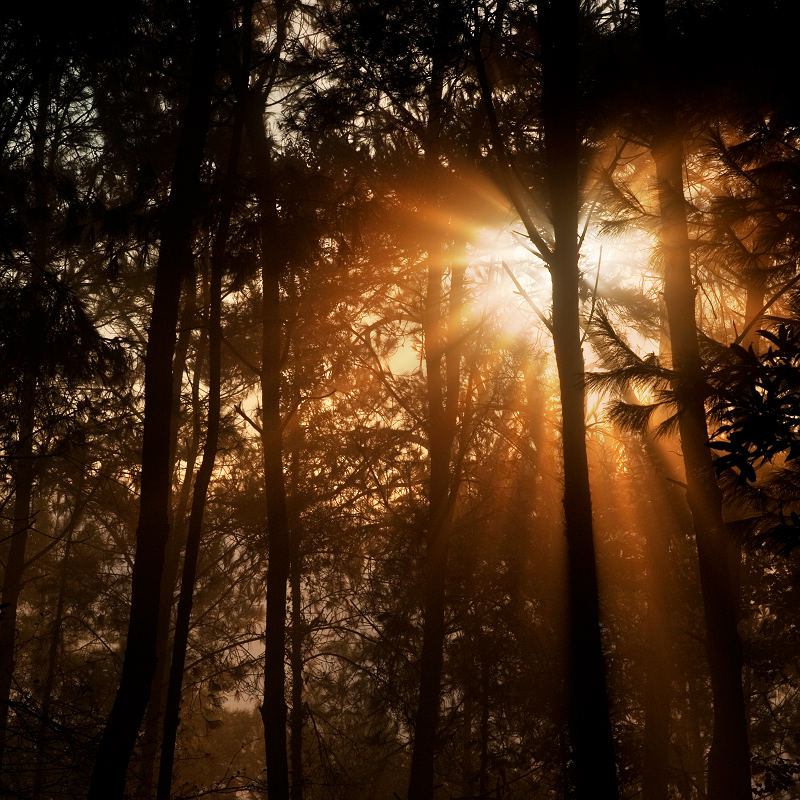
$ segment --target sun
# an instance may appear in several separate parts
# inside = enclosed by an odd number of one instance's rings
[[[545,354],[552,354],[551,325],[552,288],[549,270],[543,260],[532,251],[529,241],[510,219],[503,227],[486,227],[473,230],[467,249],[466,268],[467,300],[460,311],[463,330],[489,337],[490,346],[499,352],[505,349],[524,347]],[[584,357],[589,370],[597,360],[584,326],[604,303],[618,304],[621,298],[643,296],[652,290],[653,282],[649,266],[652,243],[645,234],[632,233],[623,237],[606,238],[595,228],[590,227],[583,238],[579,264],[582,285],[583,305],[582,309]],[[424,349],[416,332],[399,341],[395,351],[386,358],[386,368],[395,375],[409,375],[424,369]],[[629,331],[631,345],[643,355],[657,347],[657,342],[649,341],[634,331]]]
[[[470,250],[469,273],[472,289],[472,315],[490,321],[500,334],[513,339],[523,336],[534,336],[547,326],[550,301],[550,279],[546,266],[525,244],[525,239],[509,227],[501,229],[480,229]]]
[[[475,321],[483,319],[493,327],[499,347],[506,342],[518,343],[523,340],[547,350],[552,346],[550,339],[552,288],[549,270],[544,262],[534,251],[527,237],[512,222],[501,228],[485,228],[477,231],[471,244],[468,274],[472,288],[472,316]],[[582,303],[581,313],[584,356],[589,369],[596,359],[587,330],[594,315],[605,309],[633,348],[642,355],[658,351],[659,341],[627,323],[649,306],[656,310],[660,284],[651,265],[653,242],[645,232],[633,229],[620,236],[611,237],[602,234],[599,225],[589,224],[582,236],[578,267],[580,276]]]

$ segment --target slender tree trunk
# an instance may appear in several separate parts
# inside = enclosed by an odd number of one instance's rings
[[[409,800],[430,800],[434,792],[434,770],[445,635],[445,591],[452,508],[451,487],[451,453],[455,439],[460,377],[460,358],[456,320],[463,282],[463,265],[459,254],[452,260],[449,329],[447,336],[442,312],[443,252],[441,237],[428,230],[428,276],[423,326],[424,332],[428,417],[429,503],[423,572],[423,634],[417,707],[408,794]],[[447,31],[449,9],[446,3],[440,3],[434,25],[436,34],[428,95],[428,122],[425,138],[425,162],[429,180],[428,202],[435,203],[437,190],[436,177],[440,172],[439,155],[443,112],[444,62],[443,41]]]
[[[480,754],[479,777],[479,794],[481,798],[488,797],[489,787],[489,731],[490,709],[490,689],[491,673],[486,651],[486,645],[481,642],[479,655],[480,681]]]
[[[762,311],[766,287],[766,276],[762,273],[749,276],[746,281],[745,325],[750,327],[741,343],[743,347],[752,347],[755,353],[760,353],[760,346],[763,341],[758,335],[759,324],[758,323],[763,315]]]
[[[661,531],[657,523],[644,532],[645,568],[647,583],[647,608],[645,620],[645,644],[646,648],[644,709],[645,713],[643,780],[643,800],[667,800],[670,769],[670,741],[671,699],[670,680],[671,674],[669,648],[665,640],[665,606],[660,580],[668,569],[668,551]]]
[[[281,353],[282,338],[280,280],[285,263],[278,237],[278,215],[272,175],[271,150],[264,123],[262,108],[253,96],[248,111],[247,126],[257,172],[257,186],[261,231],[260,249],[263,317],[261,379],[262,423],[262,442],[267,513],[268,569],[267,573],[264,684],[264,700],[261,708],[266,754],[268,797],[272,800],[287,800],[289,796],[289,778],[287,748],[287,718],[285,660],[287,616],[287,593],[291,556],[290,534],[283,462],[282,422],[280,413],[282,358]]]
[[[193,400],[192,435],[188,447],[185,471],[173,512],[170,516],[170,532],[166,547],[160,592],[160,606],[156,643],[157,665],[143,727],[138,768],[140,779],[136,795],[143,800],[149,800],[153,796],[156,766],[160,745],[166,693],[169,680],[170,658],[170,634],[175,586],[183,547],[187,533],[186,518],[190,498],[194,466],[199,448],[201,423],[198,396],[201,365],[196,362],[193,377],[192,396]],[[193,276],[185,282],[183,294],[184,298],[173,364],[173,394],[170,457],[170,473],[175,471],[178,432],[181,426],[181,391],[189,344],[197,312],[195,282]],[[204,344],[201,337],[198,347],[198,353],[202,352]]]
[[[182,299],[172,370],[172,389],[170,459],[171,469],[175,470],[177,459],[177,448],[182,422],[182,389],[193,331],[197,323],[197,280],[195,274],[186,276],[182,290]],[[187,466],[181,485],[177,506],[186,510],[188,506],[195,461],[200,447],[200,431],[196,419],[187,448]],[[193,371],[192,388],[193,410],[195,417],[198,413],[197,402],[197,391],[199,387],[199,375],[203,370],[196,365]],[[198,355],[203,353],[202,341],[197,349]],[[203,269],[197,270],[203,277],[206,273],[205,264]],[[203,356],[197,356],[199,361]]]
[[[644,623],[644,747],[642,769],[642,792],[644,800],[667,800],[670,769],[670,731],[674,662],[670,648],[670,632],[668,622],[669,595],[666,588],[675,583],[669,549],[669,539],[678,540],[683,534],[677,516],[668,496],[666,483],[658,468],[661,460],[653,440],[646,437],[640,446],[632,444],[628,449],[628,457],[642,476],[640,483],[649,500],[638,511],[636,521],[643,540],[644,578],[643,592],[646,603]],[[633,404],[637,400],[630,390],[625,397],[625,402]]]
[[[706,394],[697,338],[695,299],[683,186],[683,162],[682,143],[671,98],[664,92],[655,114],[655,134],[652,151],[656,167],[664,267],[664,297],[668,318],[679,420],[679,432],[686,476],[687,494],[696,539],[714,710],[713,736],[709,758],[708,800],[748,800],[752,797],[746,713],[741,679],[742,665],[741,647],[737,631],[738,599],[734,594],[729,555],[729,535],[722,516],[722,496],[717,482],[708,443],[704,399]],[[657,61],[661,86],[667,86],[669,60],[664,41],[665,15],[664,0],[640,0],[643,46]]]
[[[553,296],[553,319],[552,330],[561,397],[565,530],[567,547],[569,732],[574,768],[574,781],[577,800],[615,800],[619,796],[599,616],[599,601],[585,437],[584,367],[579,325],[578,260],[579,161],[578,100],[578,0],[552,0],[537,4],[542,48],[542,123],[545,147],[545,174],[553,231],[553,248],[541,236],[530,213],[530,196],[515,170],[503,141],[479,42],[475,42],[476,68],[496,154],[501,160],[507,191],[532,241],[546,259],[551,272]]]
[[[67,534],[63,559],[61,563],[56,607],[51,628],[46,669],[41,693],[40,716],[36,744],[36,762],[32,795],[35,800],[41,797],[47,751],[47,728],[51,707],[56,672],[61,646],[61,629],[63,622],[68,566],[71,550],[73,529],[70,529]]]
[[[429,456],[430,470],[428,522],[424,568],[423,607],[423,643],[420,662],[420,680],[409,786],[409,800],[426,800],[434,795],[434,766],[445,636],[445,592],[449,543],[452,520],[451,454],[455,438],[460,380],[460,350],[457,318],[462,300],[463,282],[463,266],[457,256],[451,267],[448,330],[445,334],[442,310],[442,284],[444,270],[439,266],[429,266],[424,327],[429,426]],[[443,362],[446,350],[446,367],[443,379]]]
[[[695,659],[686,656],[678,638],[682,635],[695,640],[695,630],[685,630],[686,621],[670,612],[675,602],[696,607],[702,603],[698,582],[694,579],[681,591],[672,566],[674,557],[667,553],[667,541],[662,540],[655,548],[664,550],[656,557],[654,569],[662,586],[661,602],[667,621],[666,640],[673,643],[664,680],[669,681],[670,704],[677,712],[672,733],[676,743],[672,750],[674,757],[667,762],[672,768],[673,782],[677,796],[686,800],[703,795],[704,779],[704,756],[697,707],[693,699],[697,696],[696,685],[705,686],[705,680],[697,678]],[[692,521],[684,490],[668,478],[677,466],[678,453],[669,445],[670,455],[666,457],[665,448],[657,446],[655,440],[648,437],[645,441],[646,464],[652,471],[656,487],[655,500],[656,506],[646,524],[657,518],[666,529],[664,537],[679,547],[677,557],[685,563],[693,548],[690,538],[692,531]],[[650,647],[647,662],[658,657]],[[647,591],[651,593],[655,590],[651,584]],[[653,697],[652,702],[666,702]],[[687,589],[692,596],[684,595]],[[690,547],[687,552],[683,545]]]
[[[704,747],[698,711],[697,695],[705,691],[705,681],[698,680],[696,675],[686,675],[682,683],[681,704],[682,724],[680,730],[683,749],[682,768],[677,784],[678,796],[684,800],[692,800],[696,798],[705,798],[705,763]]]
[[[505,539],[506,580],[508,587],[510,620],[515,634],[523,642],[530,632],[525,607],[530,575],[533,534],[530,512],[537,507],[540,497],[539,477],[541,473],[541,449],[543,445],[544,411],[544,396],[539,386],[540,366],[532,360],[522,365],[523,379],[525,394],[525,424],[519,436],[519,447],[521,455],[510,496],[513,511],[506,522],[507,528]]]
[[[234,184],[239,164],[244,124],[247,82],[249,78],[252,18],[252,2],[247,0],[242,11],[242,61],[239,73],[234,79],[237,99],[219,222],[212,249],[209,285],[208,345],[209,349],[209,384],[206,438],[201,462],[194,485],[169,673],[157,787],[157,800],[169,800],[173,775],[175,748],[179,724],[182,685],[199,554],[208,489],[213,471],[218,447],[221,407],[222,282],[224,273],[227,245],[235,197]]]
[[[268,568],[267,572],[264,673],[264,699],[261,709],[265,746],[268,800],[289,800],[289,771],[287,749],[287,718],[285,660],[287,617],[287,591],[291,562],[291,538],[283,461],[283,438],[281,412],[282,345],[281,296],[281,277],[287,265],[286,253],[281,240],[280,223],[272,163],[272,147],[267,134],[264,112],[266,100],[273,87],[287,34],[292,4],[276,1],[275,42],[270,55],[269,76],[261,91],[252,91],[248,99],[245,121],[255,169],[255,182],[260,220],[260,261],[262,285],[262,338],[261,369],[262,443],[267,519]]]
[[[304,800],[303,744],[304,706],[303,701],[303,646],[305,638],[305,622],[303,616],[302,589],[302,579],[303,573],[301,532],[298,503],[299,481],[299,454],[297,444],[292,448],[290,462],[292,494],[291,511],[291,561],[290,578],[291,610],[291,641],[290,658],[291,680],[291,709],[289,721],[290,733],[291,800]]]
[[[157,791],[157,800],[169,800],[174,760],[174,752],[178,726],[182,684],[200,545],[203,531],[203,520],[208,490],[214,467],[218,443],[220,411],[221,315],[222,281],[224,250],[229,222],[229,209],[227,219],[223,219],[214,247],[211,270],[209,298],[209,387],[206,437],[201,463],[195,480],[187,536],[167,690]]]
[[[172,407],[172,366],[182,278],[192,271],[193,212],[210,112],[210,101],[215,69],[220,10],[214,2],[200,2],[196,11],[197,30],[193,52],[192,75],[187,103],[182,120],[167,213],[162,232],[145,364],[145,398],[140,504],[132,582],[131,608],[126,648],[119,689],[99,745],[89,793],[90,800],[116,800],[123,797],[128,765],[149,697],[156,666],[156,640],[159,612],[159,592],[152,589],[160,586],[169,531],[170,470],[170,414],[163,411]]]
[[[670,719],[671,697],[667,675],[667,653],[657,640],[663,631],[657,628],[663,620],[659,617],[653,607],[653,594],[649,591],[648,608],[646,614],[646,644],[647,650],[645,670],[645,688],[644,701],[645,719],[643,773],[643,800],[667,800],[668,796],[670,737],[669,723]],[[648,569],[648,575],[652,574]]]
[[[409,800],[429,800],[433,795],[434,767],[444,641],[445,583],[449,530],[450,451],[453,439],[444,419],[444,389],[441,372],[443,351],[441,327],[441,267],[430,266],[426,299],[425,341],[426,375],[428,394],[429,432],[430,494],[424,570],[423,609],[423,642],[420,663],[420,678],[409,788]]]
[[[261,369],[263,450],[267,504],[268,551],[269,555],[266,596],[267,600],[265,636],[266,642],[264,690],[264,702],[262,707],[267,763],[269,800],[281,800],[289,795],[288,776],[285,685],[286,592],[290,565],[290,540],[282,458],[282,429],[280,411],[281,354],[280,281],[278,264],[270,263],[268,254],[272,244],[268,221],[262,220],[264,231],[262,235],[262,274],[263,308],[262,365]]]
[[[15,663],[15,647],[17,611],[25,561],[25,554],[31,519],[31,502],[34,480],[33,447],[36,376],[28,369],[23,379],[20,395],[20,405],[19,438],[14,460],[14,497],[12,533],[2,592],[2,615],[0,619],[0,775],[3,770],[12,681]]]
[[[553,337],[561,399],[564,472],[564,506],[567,542],[569,655],[569,725],[575,773],[574,777],[577,799],[612,800],[618,797],[613,738],[610,721],[605,666],[601,637],[596,565],[585,436],[584,366],[579,326],[578,261],[578,179],[579,141],[577,123],[578,5],[575,0],[541,3],[540,18],[543,45],[542,66],[542,119],[544,132],[547,188],[550,201],[554,240],[551,268],[553,296]]]
[[[464,692],[461,717],[461,737],[462,741],[461,770],[461,794],[465,797],[472,797],[476,791],[476,784],[479,771],[475,766],[474,747],[475,742],[476,692],[474,676],[474,661],[473,654],[470,649],[463,648],[462,668],[464,677]]]

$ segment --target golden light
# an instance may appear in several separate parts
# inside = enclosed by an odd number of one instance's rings
[[[535,338],[543,332],[550,302],[550,278],[544,263],[525,247],[524,240],[508,226],[501,229],[480,229],[469,252],[469,278],[472,289],[472,304],[470,310],[474,320],[489,319],[501,338],[515,340],[520,337]]]

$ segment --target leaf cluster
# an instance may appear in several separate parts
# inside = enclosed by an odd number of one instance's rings
[[[711,419],[717,422],[709,444],[717,454],[715,464],[719,473],[733,469],[741,482],[756,482],[756,468],[766,463],[778,460],[788,463],[800,457],[800,333],[796,325],[783,322],[773,330],[759,330],[759,336],[770,345],[762,355],[750,347],[746,349],[735,344],[728,348],[713,377],[709,408]]]
[[[656,426],[656,435],[668,435],[674,431],[677,420],[673,407],[675,403],[674,374],[654,353],[640,356],[616,329],[604,310],[600,309],[596,313],[589,330],[589,339],[598,355],[600,364],[605,370],[586,373],[587,387],[605,394],[617,395],[608,405],[609,420],[623,431],[641,435],[648,431],[659,410],[668,414]],[[653,398],[651,402],[641,403],[634,400],[637,392],[649,394]]]

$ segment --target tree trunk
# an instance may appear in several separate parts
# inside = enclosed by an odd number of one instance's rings
[[[262,708],[267,763],[268,793],[270,800],[281,800],[288,796],[288,777],[285,686],[285,653],[287,584],[290,565],[290,539],[282,459],[282,429],[280,411],[281,350],[280,291],[278,265],[269,261],[267,254],[272,244],[269,220],[262,220],[262,260],[263,324],[261,381],[262,399],[263,451],[267,505],[267,525],[269,558],[266,594],[267,604],[265,634],[266,645],[264,683],[264,701]]]
[[[249,77],[252,17],[252,2],[246,2],[242,12],[242,61],[239,73],[234,79],[237,98],[219,220],[212,250],[209,284],[208,344],[209,352],[209,384],[206,438],[201,463],[195,480],[189,522],[164,713],[163,730],[157,788],[157,800],[169,800],[174,767],[174,758],[180,711],[182,685],[200,546],[207,495],[218,448],[221,407],[222,282],[225,269],[226,250],[235,197],[234,183],[238,170],[243,132],[247,82]]]
[[[692,800],[706,797],[704,776],[705,772],[705,751],[696,699],[699,694],[705,694],[705,680],[698,679],[695,674],[685,675],[681,683],[681,693],[679,698],[682,723],[678,732],[681,744],[681,769],[676,782],[677,796],[683,800]]]
[[[181,126],[167,212],[162,232],[145,364],[145,394],[140,505],[132,583],[131,608],[126,648],[119,689],[99,745],[89,792],[89,800],[115,800],[123,796],[128,765],[149,697],[156,666],[156,644],[160,599],[153,587],[160,587],[169,532],[170,468],[170,415],[163,412],[172,406],[172,366],[182,278],[192,271],[193,212],[210,112],[211,91],[214,79],[220,10],[214,2],[199,3],[196,13],[197,29],[193,51],[192,78]]]
[[[426,376],[428,393],[430,478],[429,483],[429,506],[424,563],[423,613],[424,617],[418,700],[409,786],[409,800],[429,800],[433,795],[434,767],[444,641],[445,579],[449,533],[450,453],[453,437],[444,415],[444,389],[441,372],[443,349],[441,326],[441,292],[442,268],[431,265],[428,272],[428,286],[426,298],[425,341]]]
[[[426,800],[434,795],[434,766],[445,636],[445,596],[447,565],[453,506],[452,466],[451,459],[456,430],[460,380],[459,315],[463,292],[463,265],[458,254],[451,265],[448,330],[445,334],[442,310],[442,283],[445,270],[440,266],[429,266],[424,325],[426,373],[428,395],[430,480],[429,485],[429,506],[423,581],[423,642],[420,663],[420,680],[409,786],[409,800]],[[443,380],[443,358],[447,353]]]
[[[194,466],[199,448],[201,423],[197,394],[201,369],[199,358],[195,364],[193,379],[193,427],[186,460],[186,469],[174,509],[170,517],[170,532],[166,547],[160,592],[160,605],[156,645],[157,665],[145,718],[138,767],[139,785],[135,796],[147,800],[153,796],[156,763],[159,753],[164,716],[165,696],[169,680],[170,660],[170,634],[175,586],[183,547],[187,533],[186,517],[190,499]],[[173,394],[170,455],[170,472],[174,473],[176,461],[177,439],[181,421],[180,415],[182,379],[186,365],[189,343],[197,312],[195,283],[193,275],[184,285],[184,301],[180,317],[178,335],[173,363]],[[202,337],[198,345],[198,353],[202,352],[203,344]]]
[[[743,347],[752,347],[756,354],[760,353],[763,340],[758,334],[759,324],[763,316],[763,307],[767,282],[765,273],[747,275],[746,282],[746,294],[745,317],[744,322],[748,329],[741,343]]]
[[[220,413],[221,311],[223,260],[229,217],[223,221],[215,241],[210,280],[209,303],[209,384],[207,430],[201,463],[196,476],[189,521],[166,699],[157,794],[158,800],[169,800],[174,760],[174,752],[178,726],[182,683],[189,632],[194,589],[207,495],[217,453]]]
[[[729,535],[722,516],[722,496],[717,482],[708,443],[704,400],[706,393],[697,337],[695,299],[683,186],[683,160],[681,135],[676,122],[673,98],[665,91],[660,93],[661,103],[655,110],[653,151],[661,216],[661,238],[664,266],[664,295],[669,328],[679,419],[679,431],[687,484],[687,499],[691,511],[697,547],[714,709],[713,735],[709,759],[708,800],[750,800],[751,792],[747,723],[741,677],[742,655],[737,629],[738,607],[730,567]],[[667,87],[670,62],[665,43],[665,0],[639,0],[643,47],[655,60],[659,87]]]
[[[261,376],[262,442],[267,513],[268,568],[267,572],[264,683],[264,699],[261,709],[265,743],[268,795],[270,800],[289,800],[289,784],[287,748],[287,717],[285,663],[287,608],[287,589],[291,558],[290,535],[283,463],[282,423],[280,410],[282,361],[281,354],[282,335],[280,289],[280,276],[286,264],[279,243],[278,217],[271,162],[271,147],[266,133],[263,111],[253,96],[249,105],[247,123],[257,174],[257,189],[260,218],[260,249],[263,319]]]
[[[36,761],[32,794],[33,800],[41,798],[47,752],[47,729],[50,713],[56,672],[61,646],[61,629],[63,622],[68,566],[72,542],[73,528],[67,532],[64,554],[60,568],[59,584],[56,607],[51,628],[46,669],[41,693],[40,716],[36,741]]]
[[[479,794],[481,798],[488,797],[489,787],[489,732],[490,710],[490,682],[492,678],[487,657],[485,643],[480,643],[479,652],[480,706],[480,753],[479,776]]]
[[[461,721],[461,795],[465,797],[472,797],[476,794],[479,771],[476,767],[474,753],[475,745],[476,689],[474,675],[474,662],[473,653],[464,647],[462,655],[462,673],[464,677],[464,682]]]
[[[687,494],[696,538],[714,708],[714,727],[709,762],[709,800],[743,800],[751,797],[747,724],[741,680],[742,659],[737,627],[739,598],[734,595],[729,554],[729,535],[722,517],[722,497],[717,482],[708,445],[704,401],[705,394],[694,321],[694,289],[692,285],[685,221],[674,217],[683,215],[680,148],[673,146],[655,153],[662,206],[663,242],[665,249],[665,295],[670,326],[679,413],[679,430],[687,481]]]
[[[551,264],[553,299],[553,338],[561,397],[565,528],[567,540],[569,725],[575,773],[576,797],[609,800],[618,797],[613,738],[609,714],[605,667],[600,630],[598,590],[585,436],[584,366],[579,326],[578,261],[578,178],[579,144],[577,121],[578,3],[561,1],[541,4],[540,19],[543,46],[542,65],[542,119],[544,132],[547,188],[551,209],[554,243]]]
[[[451,487],[451,453],[455,437],[460,379],[460,357],[456,322],[463,283],[463,264],[458,253],[451,266],[450,330],[445,334],[442,310],[442,285],[444,277],[442,237],[436,233],[435,220],[425,219],[429,265],[423,325],[424,335],[428,415],[429,505],[423,571],[423,634],[417,707],[408,794],[409,800],[430,800],[434,792],[434,769],[445,634],[445,589],[452,506]],[[435,40],[428,94],[428,121],[425,137],[425,166],[428,171],[428,202],[435,205],[438,186],[440,140],[443,111],[444,64],[443,39],[447,30],[449,10],[446,3],[440,3],[435,22]]]
[[[668,588],[675,583],[668,541],[676,541],[684,535],[664,477],[660,469],[662,460],[653,438],[645,437],[641,445],[632,443],[627,449],[627,456],[639,474],[643,494],[649,499],[637,508],[635,521],[643,541],[644,584],[642,590],[646,604],[644,623],[644,744],[642,764],[642,800],[667,800],[670,771],[670,732],[672,697],[672,681],[675,671],[671,647],[669,616],[670,599]],[[631,389],[624,396],[625,403],[636,404],[636,398]]]
[[[515,635],[521,641],[525,641],[530,633],[528,616],[525,611],[530,579],[532,546],[534,534],[531,513],[539,504],[541,493],[540,479],[542,462],[541,457],[545,419],[544,394],[540,389],[541,365],[532,357],[521,365],[525,400],[524,426],[520,434],[518,444],[521,454],[510,495],[512,510],[506,523],[507,529],[504,539],[504,554],[509,600],[509,622]]]
[[[291,615],[291,641],[290,658],[291,680],[291,710],[289,722],[290,732],[291,800],[304,800],[303,743],[304,707],[303,702],[303,646],[305,638],[305,624],[303,616],[302,591],[302,579],[303,573],[301,532],[298,503],[299,481],[299,454],[297,444],[292,448],[290,461],[291,465],[292,496],[291,509],[291,569],[290,573]]]
[[[18,443],[14,459],[14,498],[12,535],[3,584],[0,624],[0,775],[3,771],[12,681],[15,663],[15,642],[17,611],[24,567],[28,532],[31,522],[31,502],[34,479],[33,448],[36,377],[31,370],[27,370],[21,388],[19,434]]]
[[[584,366],[579,325],[578,260],[579,163],[578,96],[578,3],[574,0],[540,2],[538,12],[542,50],[542,125],[545,147],[545,174],[553,231],[552,249],[539,232],[530,213],[531,197],[511,162],[502,137],[479,41],[475,43],[476,69],[496,155],[501,159],[505,188],[530,238],[550,267],[553,296],[552,331],[561,397],[565,530],[567,548],[569,733],[572,752],[576,797],[609,800],[618,798],[613,736],[610,721],[605,667],[600,628],[598,590],[585,436]]]

